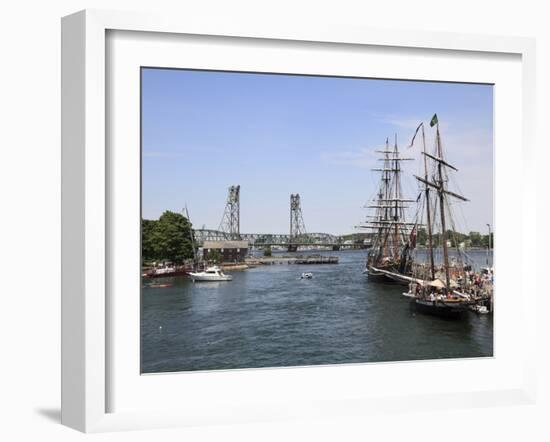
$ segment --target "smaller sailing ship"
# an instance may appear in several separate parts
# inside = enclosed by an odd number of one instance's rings
[[[457,246],[455,257],[450,258],[449,249],[453,242],[448,233],[455,231],[451,208],[453,201],[468,201],[465,197],[448,189],[449,175],[450,170],[457,172],[457,169],[445,160],[437,115],[434,115],[430,123],[430,127],[436,126],[435,153],[426,152],[423,122],[417,129],[413,141],[420,129],[422,129],[424,168],[424,177],[415,176],[423,188],[419,204],[419,213],[426,216],[427,244],[427,263],[414,262],[412,275],[409,281],[409,291],[403,294],[412,300],[411,301],[418,311],[430,314],[449,317],[457,317],[468,311],[469,307],[475,304],[481,294],[471,287],[472,276],[470,267],[463,264],[463,255]],[[442,263],[436,263],[435,254],[437,249],[442,249]],[[440,233],[434,234],[437,226]]]
[[[387,139],[385,149],[376,152],[381,154],[382,167],[372,170],[380,173],[380,183],[375,200],[367,207],[374,210],[373,214],[368,216],[368,221],[358,227],[369,229],[372,235],[372,244],[367,257],[364,273],[368,274],[369,281],[380,282],[402,282],[407,280],[400,277],[411,275],[411,254],[416,244],[416,225],[405,220],[407,204],[416,202],[415,200],[407,199],[402,195],[401,176],[402,171],[401,162],[413,159],[401,157],[396,140],[392,149]]]

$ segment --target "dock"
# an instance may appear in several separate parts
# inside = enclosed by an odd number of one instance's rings
[[[286,264],[284,265],[301,264],[338,264],[340,259],[336,256],[311,255],[303,256],[297,256],[264,257],[246,258],[246,264],[250,266]]]

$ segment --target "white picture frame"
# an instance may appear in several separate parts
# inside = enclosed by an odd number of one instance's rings
[[[535,395],[535,323],[522,316],[522,334],[525,346],[521,362],[522,370],[521,381],[486,390],[406,396],[393,393],[376,397],[360,396],[351,398],[337,391],[313,401],[306,397],[300,402],[293,398],[286,404],[282,402],[254,407],[252,399],[238,405],[230,416],[198,410],[192,417],[182,408],[174,407],[170,409],[109,412],[108,395],[112,387],[108,374],[113,355],[107,337],[111,315],[108,299],[109,277],[108,271],[110,231],[108,225],[111,200],[109,193],[106,121],[108,117],[106,72],[107,54],[106,36],[109,31],[136,31],[177,35],[214,36],[230,38],[266,39],[277,41],[378,47],[465,52],[477,54],[510,54],[521,58],[521,149],[519,153],[523,175],[534,169],[535,47],[533,39],[455,34],[349,28],[341,26],[322,27],[310,24],[299,28],[281,24],[268,26],[264,23],[218,23],[187,18],[93,10],[86,10],[63,18],[62,27],[62,424],[87,432],[263,420],[364,413],[382,409],[389,412],[417,409],[468,407],[476,400],[476,405],[486,406],[507,403],[533,403]],[[527,275],[526,257],[535,255],[534,229],[527,228],[535,220],[536,191],[520,188],[522,204],[520,229],[521,273]],[[536,284],[532,278],[523,278],[519,310],[525,312],[536,303]],[[240,381],[254,386],[253,374],[239,373]],[[358,367],[346,368],[346,375],[358,376]],[[337,376],[345,368],[331,367],[330,371]],[[379,365],[379,370],[390,370],[389,365]],[[212,374],[200,374],[207,381]]]

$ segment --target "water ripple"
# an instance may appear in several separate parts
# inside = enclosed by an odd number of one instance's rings
[[[267,367],[408,360],[491,356],[493,351],[493,330],[492,317],[470,315],[465,321],[450,321],[430,316],[418,315],[411,311],[400,286],[368,283],[361,271],[364,260],[364,251],[338,252],[341,264],[310,266],[288,265],[260,267],[243,272],[235,272],[233,281],[228,283],[193,283],[185,278],[167,278],[173,287],[160,289],[148,288],[143,290],[141,327],[142,369],[143,373],[177,371]],[[312,280],[298,279],[303,270],[315,273]]]

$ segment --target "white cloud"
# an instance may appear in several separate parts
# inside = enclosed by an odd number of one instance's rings
[[[378,165],[377,161],[378,157],[375,151],[383,148],[378,147],[376,148],[363,148],[330,152],[322,152],[320,155],[321,161],[327,164],[337,166],[352,166],[364,169],[370,169]]]
[[[428,116],[427,119],[419,116],[407,116],[405,117],[393,115],[387,115],[381,116],[379,115],[375,118],[382,123],[391,125],[397,128],[410,130],[410,137],[412,138],[414,132],[418,127],[422,123],[424,123],[426,132],[430,128],[429,124],[431,120],[432,116]],[[449,124],[446,122],[440,122],[439,125],[442,131],[447,131],[449,128]]]
[[[401,118],[385,117],[378,120],[382,122],[401,128],[410,129],[414,131],[423,120],[419,118]]]

